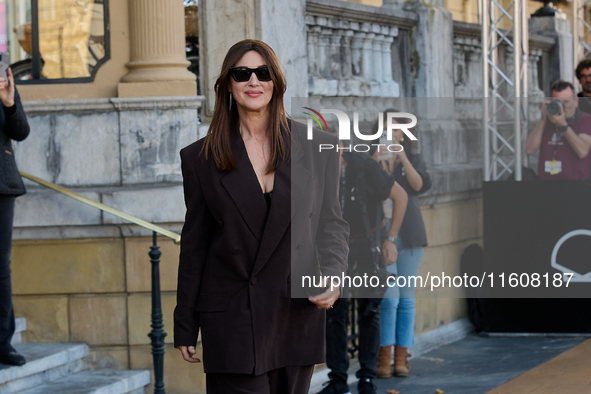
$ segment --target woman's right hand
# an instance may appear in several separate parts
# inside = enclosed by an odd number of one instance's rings
[[[198,363],[202,361],[196,357],[192,357],[196,354],[195,347],[193,346],[178,346],[178,349],[181,351],[183,359],[188,362],[193,363]]]
[[[340,288],[336,287],[332,288],[332,286],[324,292],[318,295],[313,297],[308,297],[309,301],[317,305],[318,309],[329,309],[333,308],[333,304],[338,300],[340,293]]]

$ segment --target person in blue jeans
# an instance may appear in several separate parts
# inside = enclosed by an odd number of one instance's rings
[[[373,156],[380,161],[382,166],[407,193],[408,197],[407,209],[396,242],[397,249],[399,253],[396,263],[385,267],[389,272],[395,274],[400,278],[404,277],[409,284],[408,277],[417,275],[423,255],[423,249],[427,244],[426,232],[417,196],[427,191],[431,186],[431,181],[424,162],[419,154],[412,153],[412,141],[399,129],[394,129],[392,136],[392,143],[402,145],[405,149],[386,157],[377,153]],[[392,348],[394,345],[394,376],[408,376],[410,368],[408,361],[408,348],[414,344],[415,290],[413,286],[404,287],[389,287],[381,302],[381,338],[377,374],[377,378],[388,378],[392,376]],[[400,112],[392,109],[385,112]],[[413,135],[417,135],[416,130],[412,130]]]
[[[15,198],[25,193],[25,188],[17,168],[12,147],[12,140],[21,141],[27,137],[30,129],[23,109],[19,95],[15,87],[12,72],[8,68],[8,81],[0,76],[0,100],[2,104],[0,111],[0,364],[14,365],[19,366],[25,364],[26,360],[11,346],[10,342],[15,330],[15,323],[11,290],[10,259]]]

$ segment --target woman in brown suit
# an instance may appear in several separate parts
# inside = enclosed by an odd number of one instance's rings
[[[346,269],[348,246],[348,225],[341,217],[338,195],[338,152],[318,153],[319,143],[336,143],[336,137],[315,130],[312,141],[306,140],[303,126],[287,119],[283,105],[286,84],[277,58],[272,49],[262,41],[246,40],[234,45],[227,54],[215,85],[216,103],[208,136],[181,150],[182,168],[187,212],[182,234],[174,333],[174,342],[187,362],[201,362],[195,356],[195,347],[200,329],[208,393],[261,393],[306,394],[308,390],[314,364],[324,362],[325,311],[337,301],[339,290],[326,289],[320,294],[306,298],[291,298],[291,278],[298,282],[303,274],[341,275]]]

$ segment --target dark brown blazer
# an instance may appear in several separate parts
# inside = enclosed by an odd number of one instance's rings
[[[174,314],[174,346],[195,346],[201,329],[205,373],[253,373],[257,375],[285,366],[308,365],[325,362],[325,311],[318,308],[306,298],[291,298],[291,262],[299,274],[321,272],[326,275],[340,275],[347,270],[348,238],[349,225],[342,219],[338,197],[339,177],[338,152],[318,152],[319,143],[337,144],[337,137],[315,130],[313,140],[307,141],[305,126],[291,120],[291,161],[276,168],[271,207],[267,216],[266,202],[238,130],[233,130],[233,153],[238,167],[230,172],[218,170],[211,159],[206,161],[198,157],[204,140],[200,140],[181,150],[182,169],[187,213],[182,235],[178,283],[177,304]],[[283,130],[285,139],[290,133]]]

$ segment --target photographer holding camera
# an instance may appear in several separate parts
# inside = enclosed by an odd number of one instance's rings
[[[578,180],[590,179],[591,169],[591,115],[579,110],[578,105],[578,98],[575,93],[574,85],[561,79],[551,84],[552,101],[547,101],[542,104],[542,116],[526,140],[526,153],[530,155],[540,150],[538,165],[538,179],[543,180],[553,180],[557,179]]]

